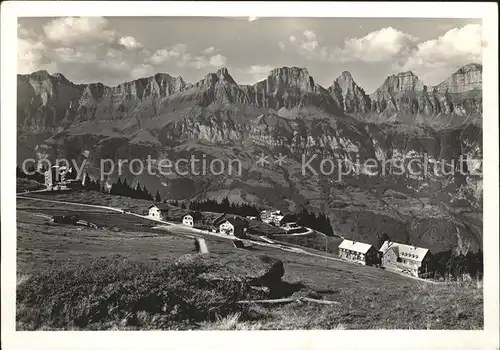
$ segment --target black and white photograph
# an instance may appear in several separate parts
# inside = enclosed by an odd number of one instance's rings
[[[7,231],[2,224],[2,274],[5,267],[4,236],[9,234],[12,262],[12,319],[15,332],[40,331],[329,331],[333,340],[337,331],[390,330],[484,331],[498,324],[498,300],[498,223],[486,230],[485,212],[498,216],[498,161],[485,156],[499,145],[485,143],[485,134],[498,126],[498,85],[488,92],[482,81],[498,73],[498,62],[488,50],[499,43],[486,40],[484,19],[478,16],[396,16],[378,17],[336,16],[315,4],[318,16],[259,15],[258,11],[240,15],[213,14],[183,15],[155,14],[151,2],[150,15],[100,15],[19,15],[14,20],[17,29],[15,46],[9,46],[17,66],[1,69],[15,75],[2,89],[2,106],[8,99],[10,116],[2,114],[2,223],[12,221]],[[397,349],[411,347],[412,339],[403,337]],[[483,181],[483,174],[497,180],[489,187]],[[491,339],[483,349],[494,349],[499,340]],[[483,92],[495,98],[483,103]],[[9,190],[3,182],[9,172]]]

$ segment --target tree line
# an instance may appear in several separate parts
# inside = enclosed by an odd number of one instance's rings
[[[82,187],[84,190],[101,192],[104,193],[108,193],[112,195],[118,195],[135,199],[154,200],[159,203],[162,200],[158,191],[154,198],[144,185],[143,186],[139,183],[134,187],[129,184],[125,178],[122,182],[120,177],[117,182],[112,185],[108,192],[103,184],[101,184],[99,180],[93,180],[88,177]]]
[[[466,274],[470,275],[473,278],[482,278],[484,270],[483,261],[483,255],[482,251],[474,252],[468,252],[465,254],[456,254],[451,250],[435,253],[432,256],[429,266],[437,277],[450,278],[454,279],[462,276]]]
[[[193,201],[189,202],[188,209],[194,211],[200,211],[218,212],[237,215],[245,217],[248,216],[258,216],[260,210],[255,206],[247,203],[239,204],[231,203],[227,197],[224,197],[220,202],[216,200],[208,199],[201,201]]]
[[[145,185],[143,187],[139,182],[134,188],[128,184],[125,178],[122,183],[121,178],[118,178],[118,181],[111,186],[109,193],[113,195],[118,195],[138,199],[151,200],[155,199],[158,202],[162,201],[159,192],[157,192],[154,198],[147,189]]]

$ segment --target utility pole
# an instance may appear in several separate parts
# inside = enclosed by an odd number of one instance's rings
[[[325,267],[327,267],[328,257],[327,258],[328,250],[328,237],[325,233],[324,235],[325,239]]]

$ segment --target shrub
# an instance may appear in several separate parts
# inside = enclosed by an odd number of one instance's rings
[[[107,329],[114,328],[151,329],[182,329],[193,328],[194,323],[213,319],[216,314],[222,316],[239,311],[236,300],[252,297],[254,280],[245,279],[244,273],[232,266],[241,266],[241,261],[225,257],[211,257],[199,259],[195,255],[193,259],[182,259],[166,263],[139,263],[127,260],[111,259],[101,259],[75,267],[61,266],[52,271],[30,277],[17,287],[17,321],[19,330],[54,329]],[[252,278],[266,271],[256,269]],[[261,258],[263,267],[267,262]]]

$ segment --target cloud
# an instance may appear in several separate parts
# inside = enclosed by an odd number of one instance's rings
[[[327,45],[321,37],[311,30],[304,30],[299,37],[290,35],[289,40],[291,44],[296,50],[298,54],[310,60],[322,62],[358,62],[382,64],[396,72],[411,70],[427,83],[435,84],[447,78],[451,70],[455,70],[471,62],[481,62],[482,42],[481,26],[477,24],[469,24],[462,27],[450,28],[442,35],[436,38],[422,42],[419,38],[412,35],[391,27],[382,28],[360,37],[346,38],[340,45],[335,47]]]
[[[160,64],[173,58],[177,58],[179,57],[186,52],[186,45],[182,44],[176,44],[171,47],[167,48],[159,49],[149,58],[149,62],[153,64]]]
[[[18,73],[25,74],[44,69],[53,74],[61,71],[71,80],[78,83],[99,81],[112,85],[133,79],[141,71],[149,73],[150,69],[143,63],[150,55],[135,38],[121,35],[112,28],[106,19],[94,17],[90,18],[69,18],[52,19],[42,26],[42,30],[35,33],[33,29],[25,28],[22,24],[18,26]]]
[[[315,41],[316,39],[316,35],[313,31],[309,30],[307,30],[303,32],[304,37],[309,41]]]
[[[247,69],[248,71],[249,72],[253,74],[266,74],[267,77],[267,75],[273,68],[272,66],[268,65],[252,65]]]
[[[139,65],[133,68],[131,72],[131,76],[135,79],[138,79],[144,77],[150,76],[154,74],[155,70],[151,65],[147,64],[139,64]]]
[[[211,54],[215,52],[215,48],[212,46],[210,46],[203,50],[203,54],[209,55],[210,54]]]
[[[235,68],[235,71],[238,75],[238,82],[241,84],[254,84],[258,81],[264,80],[269,74],[273,67],[269,65],[253,65],[243,68]]]
[[[211,56],[204,56],[202,55],[194,56],[190,53],[185,53],[187,54],[182,55],[181,59],[176,63],[180,67],[189,67],[197,69],[202,69],[210,67],[218,68],[225,65],[227,61],[227,57],[219,54]]]
[[[384,61],[388,61],[405,56],[410,55],[416,48],[418,38],[398,30],[391,27],[387,27],[370,33],[363,37],[349,39],[345,40],[343,47],[332,50],[331,55],[331,59],[343,62],[354,61],[380,62]]]
[[[412,70],[423,80],[427,83],[435,84],[440,82],[448,77],[450,69],[455,70],[469,63],[481,63],[482,59],[482,29],[480,25],[476,24],[469,24],[462,27],[458,27],[450,29],[440,37],[420,43],[412,55],[408,57],[404,63],[395,68],[403,70]]]
[[[296,47],[300,55],[308,59],[314,59],[323,61],[328,59],[328,51],[327,47],[321,44],[317,35],[311,30],[307,30],[302,33],[302,38],[298,40],[295,36],[293,40],[289,39]]]
[[[170,46],[151,50],[144,48],[142,44],[132,36],[123,35],[112,28],[105,18],[56,18],[46,23],[39,32],[35,33],[33,29],[18,25],[18,72],[24,74],[38,70],[45,69],[51,73],[61,72],[74,82],[79,83],[100,81],[109,85],[114,85],[137,78],[151,75],[159,71],[169,71],[174,66],[195,69],[215,69],[226,65],[227,57],[218,51],[216,47],[209,46],[199,52],[190,52],[185,44],[180,43]]]
[[[449,59],[466,58],[472,61],[477,60],[481,60],[482,52],[482,30],[480,25],[474,24],[470,24],[460,28],[455,28],[451,29],[441,36],[436,39],[423,42],[418,45],[418,49],[414,56],[422,59],[426,61],[441,61]]]
[[[32,71],[38,70],[42,66],[43,62],[45,46],[43,43],[27,39],[18,39],[18,73],[24,74],[34,72]]]
[[[135,38],[130,36],[125,36],[127,37],[121,37],[118,42],[127,49],[132,50],[137,49],[142,47],[142,46]]]
[[[55,48],[52,52],[55,56],[55,60],[62,63],[88,63],[95,62],[97,59],[95,53],[78,51],[72,48],[64,47],[59,48]]]
[[[209,65],[215,67],[219,67],[225,65],[227,61],[227,57],[226,57],[222,55],[219,54],[209,57]]]
[[[36,33],[32,30],[34,29],[29,29],[22,27],[18,22],[17,29],[18,38],[23,39],[32,39],[37,37]]]
[[[43,26],[43,30],[47,39],[53,42],[61,43],[65,45],[69,45],[81,43],[96,42],[110,42],[116,39],[116,35],[115,31],[108,28],[109,23],[105,18],[99,17],[66,17],[55,19]]]
[[[299,54],[307,59],[314,60],[332,62],[347,62],[354,61],[377,62],[389,61],[403,57],[408,57],[417,46],[416,42],[417,38],[408,34],[395,29],[391,27],[387,27],[370,33],[362,37],[348,38],[339,47],[331,47],[324,43],[324,40],[311,30],[305,30],[300,38],[291,35],[289,39],[292,44],[294,44]]]
[[[152,64],[156,65],[160,65],[165,62],[171,60],[175,62],[178,67],[186,67],[200,69],[211,67],[217,68],[225,65],[227,61],[227,57],[218,53],[215,55],[216,48],[212,46],[206,48],[199,54],[194,54],[188,51],[187,45],[183,44],[177,44],[170,47],[157,50],[147,61]]]
[[[278,46],[282,51],[285,50],[285,45],[284,43],[280,41],[279,43],[278,41]]]
[[[317,49],[319,45],[318,41],[314,40],[315,41],[311,41],[303,42],[300,46],[301,48],[309,52],[313,52]]]

